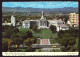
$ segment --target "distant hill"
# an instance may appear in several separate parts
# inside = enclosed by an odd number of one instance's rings
[[[59,8],[55,8],[51,9],[47,8],[48,9],[42,8],[35,8],[27,7],[29,8],[17,7],[12,8],[10,7],[2,7],[2,12],[39,12],[43,11],[46,12],[50,12],[61,13],[65,13],[78,12],[78,8],[69,7]]]

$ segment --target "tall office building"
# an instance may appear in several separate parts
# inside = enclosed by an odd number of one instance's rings
[[[11,22],[12,26],[15,26],[16,25],[16,21],[14,16],[12,14],[11,18]]]
[[[79,15],[75,13],[70,13],[69,15],[69,19],[71,24],[78,24],[79,22]]]

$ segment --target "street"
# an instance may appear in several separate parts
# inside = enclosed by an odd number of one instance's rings
[[[39,44],[36,44],[32,45],[32,48],[60,48],[60,44],[55,44],[43,45]],[[52,47],[52,46],[56,46],[57,47]]]

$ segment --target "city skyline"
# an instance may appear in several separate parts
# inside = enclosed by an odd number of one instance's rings
[[[73,8],[78,7],[78,2],[71,1],[70,3],[70,1],[66,2],[65,0],[65,2],[61,1],[55,2],[57,1],[50,1],[52,2],[48,1],[46,2],[4,2],[2,3],[2,7],[21,7],[28,8],[26,7],[36,8],[58,8],[71,7],[75,7]],[[47,7],[45,7],[45,6],[46,6]]]

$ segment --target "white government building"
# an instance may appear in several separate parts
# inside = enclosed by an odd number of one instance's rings
[[[38,27],[38,29],[43,28],[47,28],[47,29],[52,25],[56,26],[57,30],[57,31],[62,30],[68,30],[69,28],[69,26],[65,25],[64,21],[60,20],[62,19],[58,20],[57,19],[51,20],[46,20],[46,17],[45,19],[44,14],[42,10],[42,15],[40,20],[24,20],[22,23],[22,27],[24,28],[28,28],[29,30],[30,26],[34,26],[37,25]]]
[[[46,20],[46,17],[44,17],[44,14],[42,10],[42,15],[40,19],[41,20],[26,20],[22,21],[22,28],[28,28],[29,30],[30,26],[34,26],[37,25],[38,27],[38,29],[43,28],[47,28],[47,29],[52,25],[56,26],[56,30],[58,31],[63,30],[68,30],[69,28],[69,26],[68,26],[64,23],[65,22],[60,19],[58,21],[57,19],[51,20]],[[16,25],[16,20],[14,16],[12,14],[11,19],[11,23],[7,23],[7,22],[1,24],[4,25],[9,25],[16,26],[17,24]]]

